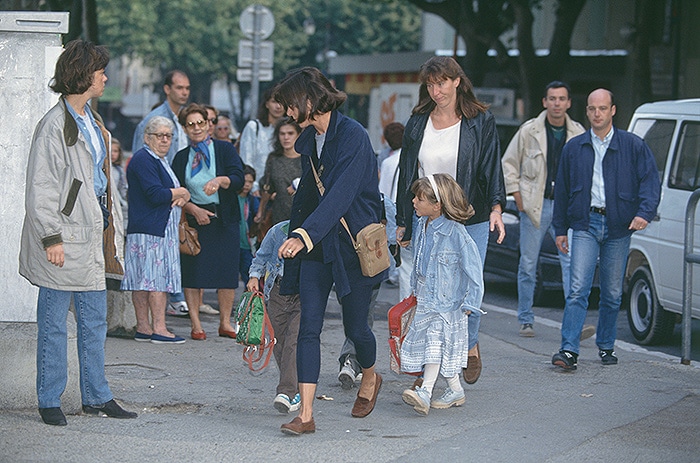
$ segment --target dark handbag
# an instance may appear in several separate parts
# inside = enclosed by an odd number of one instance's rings
[[[179,245],[180,253],[186,255],[195,256],[199,254],[201,250],[201,246],[198,240],[198,231],[189,225],[186,219],[186,215],[184,211],[182,211],[179,226]]]

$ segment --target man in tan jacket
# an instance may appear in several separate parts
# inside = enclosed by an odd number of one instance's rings
[[[542,104],[545,109],[537,117],[524,122],[509,144],[502,158],[502,164],[507,194],[512,195],[520,212],[520,256],[518,272],[518,319],[520,326],[519,336],[531,337],[535,335],[533,328],[534,314],[532,310],[533,300],[537,277],[537,268],[538,258],[544,237],[548,231],[554,239],[554,232],[551,226],[553,208],[554,182],[556,176],[559,157],[565,143],[571,138],[584,132],[584,127],[569,117],[567,111],[571,105],[570,87],[565,83],[560,81],[553,81],[546,86]],[[560,252],[559,257],[562,273],[562,280],[565,298],[568,294],[569,286],[569,256]]]

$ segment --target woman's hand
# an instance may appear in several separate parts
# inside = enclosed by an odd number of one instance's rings
[[[63,243],[59,243],[48,247],[45,249],[48,261],[52,264],[59,267],[63,267],[65,260],[64,252]]]
[[[221,185],[218,177],[215,178],[207,182],[203,187],[203,191],[206,195],[210,196],[217,192],[220,189]]]
[[[206,225],[210,224],[210,217],[215,217],[216,215],[215,213],[202,208],[193,204],[188,213],[193,216],[199,225]]]
[[[490,224],[490,233],[497,229],[498,233],[497,243],[500,244],[502,243],[505,237],[506,233],[505,227],[503,222],[500,208],[498,209],[494,209],[491,211],[489,220]]]
[[[411,240],[403,241],[403,237],[405,233],[405,227],[397,227],[396,234],[396,240],[398,245],[404,248],[408,246],[409,245]]]
[[[297,238],[289,238],[282,244],[278,250],[278,258],[286,258],[290,259],[295,257],[298,252],[302,250],[306,246]]]
[[[252,292],[257,291],[259,291],[259,279],[256,277],[250,277],[246,287],[247,290]]]
[[[172,200],[171,207],[177,206],[182,207],[190,200],[190,194],[188,190],[184,187],[175,188],[171,189],[172,196]]]

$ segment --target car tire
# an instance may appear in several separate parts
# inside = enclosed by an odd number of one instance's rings
[[[653,279],[650,269],[646,266],[641,266],[635,270],[631,278],[627,295],[627,303],[628,307],[627,316],[630,329],[634,337],[640,344],[645,345],[659,344],[667,340],[672,334],[675,324],[675,315],[662,308],[658,301]]]

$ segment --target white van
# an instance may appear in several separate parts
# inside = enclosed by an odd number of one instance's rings
[[[645,140],[655,156],[661,181],[661,198],[656,217],[644,231],[635,232],[632,236],[625,281],[625,301],[628,307],[628,320],[633,335],[640,344],[653,344],[663,342],[673,331],[675,323],[680,321],[678,314],[682,313],[685,220],[688,201],[692,192],[700,187],[700,99],[656,102],[642,105],[636,111],[630,123],[629,130]],[[692,318],[700,318],[700,269],[693,269]],[[700,251],[700,210],[696,216],[694,233],[695,253]]]

